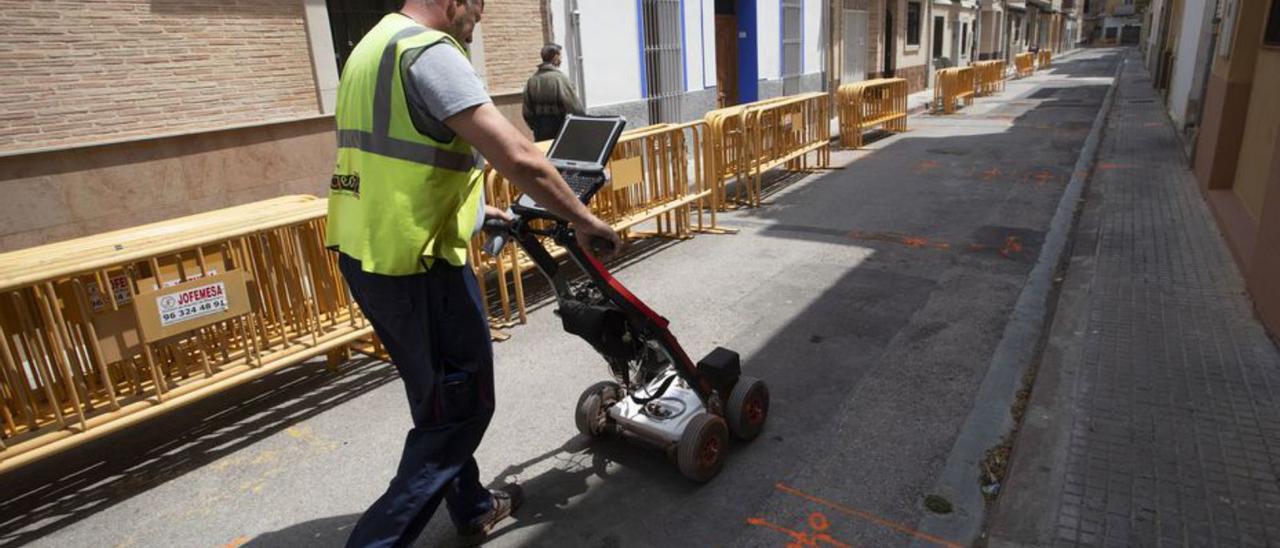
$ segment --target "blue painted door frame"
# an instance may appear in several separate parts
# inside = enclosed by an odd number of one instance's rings
[[[757,21],[756,0],[736,0],[736,16],[738,36],[737,44],[738,64],[738,87],[739,103],[745,103],[758,101],[758,28]]]

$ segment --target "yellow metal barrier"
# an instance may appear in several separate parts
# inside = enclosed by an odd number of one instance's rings
[[[1051,66],[1052,52],[1051,50],[1040,50],[1037,55],[1037,70],[1042,70]]]
[[[743,115],[748,108],[755,106],[762,106],[783,101],[787,97],[779,97],[752,103],[722,108],[708,112],[704,117],[708,138],[708,146],[705,163],[708,167],[711,187],[718,205],[723,208],[728,204],[729,200],[725,193],[728,182],[734,180],[745,181],[748,169],[751,163],[746,155],[747,151],[745,140],[746,134]]]
[[[1024,77],[1032,75],[1035,69],[1035,61],[1036,53],[1026,52],[1015,55],[1015,69],[1017,77]]]
[[[955,112],[960,102],[966,105],[972,104],[976,89],[973,67],[954,67],[937,70],[935,80],[934,113],[943,113],[950,114]]]
[[[988,61],[980,61],[973,64],[976,80],[977,94],[981,96],[990,95],[1002,91],[1005,87],[1005,62],[1001,60],[990,60]]]
[[[869,80],[843,85],[837,90],[837,108],[840,132],[841,146],[848,148],[857,148],[863,146],[863,135],[866,130],[879,127],[892,132],[902,132],[907,130],[907,110],[908,84],[904,78],[889,78]]]
[[[733,180],[739,183],[732,201],[752,207],[760,206],[763,173],[777,167],[798,170],[808,169],[808,154],[816,151],[818,166],[827,166],[830,162],[830,100],[826,93],[810,93],[778,98],[712,111],[706,115],[707,130],[711,137],[707,163],[711,173],[711,187],[719,205],[726,204],[729,200],[725,193],[729,181]]]
[[[809,167],[809,153],[816,153],[817,168],[830,166],[830,99],[826,93],[816,92],[789,97],[783,100],[750,107],[743,112],[744,126],[748,132],[745,141],[747,149],[748,173],[746,203],[753,207],[760,207],[762,200],[763,173],[780,166],[790,171],[807,171]]]
[[[687,239],[695,232],[716,230],[717,199],[712,189],[705,160],[708,144],[706,123],[698,121],[684,124],[662,124],[629,131],[622,136],[609,161],[611,181],[593,200],[591,206],[594,213],[625,237],[658,236]],[[508,246],[499,257],[490,257],[478,251],[481,240],[478,236],[473,243],[472,260],[478,266],[483,289],[487,289],[487,274],[492,272],[497,285],[498,309],[490,320],[500,327],[527,320],[522,275],[535,265],[515,246]],[[520,193],[511,183],[488,167],[487,202],[497,207],[507,207]],[[550,242],[544,242],[553,256],[560,256],[564,251]],[[653,232],[638,233],[636,226],[651,221]]]
[[[345,359],[352,345],[373,342],[371,329],[352,302],[338,272],[336,258],[322,244],[327,201],[311,197],[287,197],[0,255],[0,438],[0,473],[294,364],[327,354],[331,365]]]

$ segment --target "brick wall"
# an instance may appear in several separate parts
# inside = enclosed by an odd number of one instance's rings
[[[319,113],[301,0],[0,0],[0,153],[179,132],[213,129],[240,124],[299,117]]]
[[[540,62],[540,49],[544,45],[543,24],[544,19],[541,0],[504,0],[487,3],[481,25],[484,38],[486,76],[490,94],[498,95],[522,90],[526,81]]]

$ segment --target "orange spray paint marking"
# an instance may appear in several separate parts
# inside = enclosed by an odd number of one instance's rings
[[[1108,163],[1104,162],[1097,165],[1096,169],[1099,171],[1103,171],[1117,169],[1125,169],[1137,167],[1130,164],[1124,164]]]
[[[925,533],[912,528],[877,516],[867,512],[847,507],[803,492],[782,483],[774,484],[777,490],[833,509],[850,516],[862,519],[881,526],[910,535],[915,538],[950,548],[964,548],[960,544]]]
[[[1011,254],[1023,252],[1023,246],[1021,243],[1019,238],[1015,236],[1008,236],[1006,239],[1000,251],[1000,255],[1005,258],[1009,258]]]
[[[982,172],[982,180],[988,182],[998,178],[1002,177],[1003,173],[997,168],[994,167],[989,170]]]
[[[852,548],[852,546],[837,540],[825,532],[829,527],[829,522],[824,514],[816,512],[809,516],[808,523],[813,532],[804,532],[790,529],[770,522],[761,518],[750,518],[746,520],[748,524],[769,529],[788,535],[793,540],[785,546],[789,548],[816,547],[822,545],[833,546],[841,548]]]
[[[223,548],[238,548],[248,543],[252,539],[247,536],[241,536],[224,545]]]
[[[942,250],[948,250],[951,248],[950,244],[939,242],[933,242],[926,238],[914,236],[910,236],[891,233],[867,232],[854,230],[847,234],[849,238],[867,241],[878,241],[892,243],[906,246],[914,249],[927,248]]]
[[[1034,182],[1038,186],[1044,186],[1055,179],[1055,175],[1048,171],[1042,170],[1028,175],[1028,180]]]
[[[932,160],[924,160],[917,162],[913,169],[915,174],[924,174],[938,168],[939,164]]]

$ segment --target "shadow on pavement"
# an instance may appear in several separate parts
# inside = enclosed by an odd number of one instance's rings
[[[608,482],[623,469],[627,475],[637,474],[650,479],[651,486],[670,496],[682,496],[695,491],[697,486],[682,479],[660,452],[615,439],[590,440],[580,434],[559,447],[524,462],[511,465],[498,473],[489,488],[497,488],[517,477],[525,492],[525,501],[513,518],[489,536],[491,542],[499,543],[507,537],[517,535],[527,528],[543,525],[579,521],[583,513],[575,499],[589,492],[592,483]],[[342,547],[359,517],[359,513],[311,520],[258,536],[242,545],[247,548]],[[413,545],[424,547],[460,546],[445,510],[441,506],[437,516]],[[580,539],[583,544],[612,542],[608,538],[592,539],[589,533]],[[530,468],[545,468],[549,463],[551,468],[532,476],[525,475]]]
[[[0,491],[6,495],[0,509],[0,544],[25,544],[81,520],[101,510],[232,454],[284,429],[398,379],[391,365],[368,359],[357,359],[342,366],[336,374],[329,372],[321,361],[288,368],[182,408],[182,412],[149,421],[145,426],[127,429],[43,460],[0,478]]]

